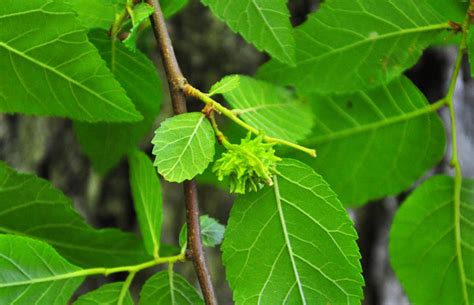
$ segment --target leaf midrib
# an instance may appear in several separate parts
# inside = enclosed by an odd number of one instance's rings
[[[123,108],[107,99],[95,91],[84,85],[76,80],[48,65],[34,58],[29,56],[21,51],[14,48],[3,42],[0,42],[0,46],[4,48],[8,51],[17,55],[44,69],[49,71],[81,89],[98,98],[110,106],[118,110],[135,118],[141,118],[137,114]]]

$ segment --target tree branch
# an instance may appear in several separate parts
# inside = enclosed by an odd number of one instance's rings
[[[188,244],[190,255],[195,267],[203,295],[205,301],[207,305],[216,305],[217,302],[206,262],[201,239],[199,217],[199,212],[197,190],[195,180],[183,182],[186,207],[186,215],[188,231]],[[169,35],[161,8],[158,0],[147,0],[148,4],[154,7],[155,11],[150,18],[156,40],[157,40],[167,77],[175,115],[187,112],[185,97],[181,89],[187,82],[182,73],[176,58]]]

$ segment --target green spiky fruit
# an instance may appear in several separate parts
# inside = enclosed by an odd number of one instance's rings
[[[220,159],[216,161],[212,169],[221,182],[227,175],[230,180],[230,192],[243,194],[250,191],[259,191],[265,184],[272,185],[273,183],[272,176],[277,173],[276,168],[276,163],[282,160],[275,155],[275,150],[273,149],[274,143],[263,143],[264,134],[261,134],[252,140],[250,132],[246,138],[242,139],[240,145],[224,143],[224,146],[229,150],[223,153]]]

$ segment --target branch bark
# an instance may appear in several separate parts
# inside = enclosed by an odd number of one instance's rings
[[[208,269],[201,240],[199,217],[198,196],[196,182],[193,180],[183,182],[186,207],[186,216],[188,231],[188,244],[190,257],[194,264],[204,299],[207,305],[217,305],[217,301]],[[175,115],[187,112],[185,96],[182,89],[187,82],[182,73],[175,55],[161,8],[158,0],[147,0],[148,4],[154,7],[155,11],[150,18],[152,25],[154,34],[159,46],[160,51],[168,81],[173,107]]]

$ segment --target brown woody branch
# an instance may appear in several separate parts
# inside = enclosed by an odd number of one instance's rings
[[[205,301],[207,305],[216,305],[217,302],[206,262],[201,239],[199,217],[199,212],[197,190],[195,180],[183,182],[186,207],[186,216],[188,231],[188,250],[195,267],[203,295]],[[161,8],[158,0],[147,0],[148,4],[154,7],[155,11],[150,18],[152,25],[155,37],[158,43],[168,81],[174,111],[175,115],[187,112],[185,97],[181,89],[187,82],[182,73],[176,58]]]

